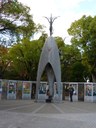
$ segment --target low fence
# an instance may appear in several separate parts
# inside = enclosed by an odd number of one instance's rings
[[[14,80],[10,80],[0,79],[0,100],[6,99],[10,100],[8,99],[35,99],[36,89],[36,81],[26,81]],[[96,83],[91,83],[75,82],[61,82],[62,87],[61,92],[62,90],[62,100],[69,100],[69,93],[68,88],[69,90],[70,85],[72,85],[74,89],[73,100],[76,101],[94,102],[96,102]],[[48,86],[47,82],[45,82],[41,81],[40,83],[40,87],[38,91],[39,98],[42,97],[44,99],[46,99],[47,95],[46,97],[46,92],[48,88]],[[56,94],[58,93],[56,87],[56,81],[54,84],[54,91],[53,89],[54,94],[54,98],[56,98]]]

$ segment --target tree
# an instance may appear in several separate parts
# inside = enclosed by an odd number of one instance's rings
[[[64,47],[61,48],[61,52],[62,50],[61,55],[61,65],[62,77],[62,81],[74,81],[74,79],[72,79],[72,75],[73,71],[72,73],[73,70],[72,69],[75,63],[81,61],[81,54],[78,48],[77,48],[72,45],[66,45],[65,43]]]
[[[42,44],[41,43],[40,44],[38,40],[30,41],[27,39],[23,39],[21,43],[16,44],[10,48],[9,53],[10,58],[12,62],[12,65],[11,65],[14,70],[18,73],[18,75],[17,79],[30,80],[35,81],[36,79],[37,73],[37,69],[40,55],[41,51]]]
[[[83,63],[85,62],[83,61],[87,61],[87,65],[88,63],[87,67],[90,67],[89,70],[92,77],[92,81],[96,81],[96,51],[95,53],[96,49],[96,26],[95,28],[96,24],[96,16],[94,17],[88,16],[88,17],[84,15],[83,17],[82,15],[82,18],[78,20],[73,22],[71,25],[71,26],[68,30],[68,32],[72,37],[71,41],[73,45],[74,45],[80,49],[82,53],[82,59],[87,59],[82,61],[84,62]],[[88,77],[90,77],[89,75]],[[84,55],[84,58],[83,57]]]
[[[8,1],[10,2],[4,2],[1,7],[0,10],[0,44],[6,45],[4,46],[10,45],[15,42],[18,42],[19,39],[27,37],[27,38],[31,38],[34,34],[35,33],[40,29],[42,28],[41,25],[37,25],[34,23],[32,15],[30,15],[29,10],[30,12],[30,8],[26,6],[25,6],[20,3],[16,1],[10,1],[12,2]]]
[[[71,77],[71,81],[78,82],[84,82],[86,80],[85,77],[86,76],[85,71],[86,71],[84,65],[83,66],[82,62],[78,62],[78,61],[74,63],[71,70],[72,70]]]
[[[78,81],[79,79],[79,82],[82,75],[82,80],[80,81],[84,81],[85,76],[85,72],[82,70],[82,72],[79,72],[78,79],[78,80],[73,78],[75,78],[76,77],[77,79],[76,74],[75,76],[77,70],[76,69],[81,67],[82,68],[83,66],[82,62],[81,61],[81,53],[79,48],[78,50],[78,47],[73,46],[75,45],[69,45],[64,43],[64,40],[60,37],[55,37],[56,42],[59,50],[60,59],[61,63],[61,77],[62,81],[69,81],[67,82],[72,81]],[[80,63],[80,65],[77,65],[77,68],[76,65],[75,67],[76,63]]]
[[[10,64],[10,60],[8,56],[8,49],[5,47],[1,45],[0,46],[0,78],[4,78],[5,73],[7,68]]]
[[[56,37],[55,38],[56,42],[59,50],[60,50],[60,48],[64,47],[65,44],[63,39],[61,38],[63,37],[58,37],[60,36]]]

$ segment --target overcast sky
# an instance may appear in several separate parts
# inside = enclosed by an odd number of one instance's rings
[[[93,16],[96,15],[96,0],[17,0],[25,5],[29,6],[31,10],[31,12],[29,12],[33,15],[33,19],[36,24],[40,23],[41,24],[46,26],[45,32],[49,34],[49,24],[47,20],[47,19],[44,18],[44,16],[48,17],[52,14],[53,18],[54,17],[60,16],[55,21],[53,25],[53,36],[59,36],[63,38],[63,40],[66,36],[65,42],[68,43],[69,43],[70,38],[67,32],[67,29],[70,28],[71,23],[80,18],[84,15],[90,16],[89,15]]]

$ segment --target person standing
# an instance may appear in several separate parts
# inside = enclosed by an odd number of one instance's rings
[[[70,85],[69,90],[70,102],[73,102],[73,97],[74,87],[73,89],[72,85]]]

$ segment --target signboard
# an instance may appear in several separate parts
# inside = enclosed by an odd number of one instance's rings
[[[39,94],[46,94],[46,83],[40,83],[39,90]]]
[[[8,83],[8,90],[7,95],[7,99],[16,99],[16,81],[11,81],[11,79]]]
[[[24,81],[23,84],[23,88],[22,92],[23,90],[22,94],[22,98],[25,99],[31,99],[31,82],[28,81]]]
[[[86,96],[92,96],[92,84],[86,84],[86,86],[85,90]]]

